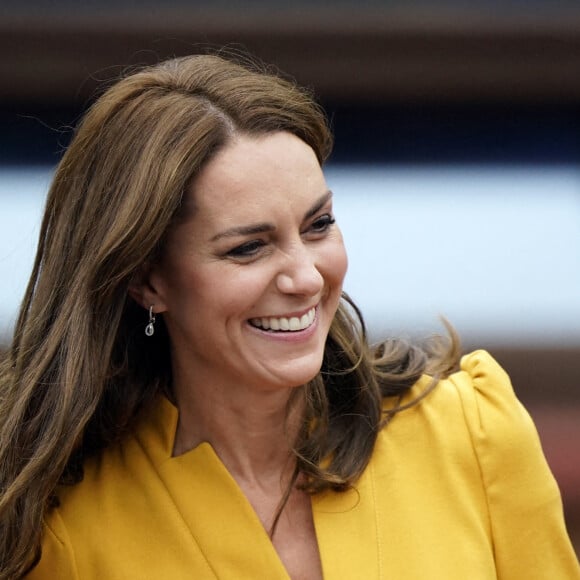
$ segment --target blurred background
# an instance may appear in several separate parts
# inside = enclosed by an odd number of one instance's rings
[[[372,335],[402,334],[414,337],[441,331],[440,314],[448,318],[462,334],[466,349],[488,348],[511,374],[517,392],[536,421],[548,460],[562,490],[570,533],[580,548],[580,3],[576,0],[446,0],[405,2],[401,0],[268,1],[104,0],[67,1],[26,0],[1,4],[0,27],[0,346],[8,343],[33,256],[43,202],[52,173],[78,119],[102,88],[129,68],[218,46],[252,53],[312,88],[327,110],[335,130],[336,149],[326,171],[351,257],[346,289],[361,306]]]

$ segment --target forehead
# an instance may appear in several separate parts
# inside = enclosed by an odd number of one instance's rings
[[[205,222],[213,222],[250,219],[261,210],[270,210],[290,211],[295,208],[299,211],[327,190],[322,171],[313,150],[305,143],[291,133],[279,132],[262,136],[237,136],[206,165],[194,181],[188,193],[189,201],[195,208],[194,216],[202,217]]]

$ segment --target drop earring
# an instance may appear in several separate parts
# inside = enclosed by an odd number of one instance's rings
[[[149,321],[145,329],[145,334],[149,337],[153,336],[154,332],[155,316],[153,312],[153,306],[152,304],[149,308]]]

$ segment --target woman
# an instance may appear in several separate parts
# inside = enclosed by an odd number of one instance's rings
[[[463,358],[461,371],[444,378],[457,363],[457,345],[435,342],[425,350],[394,340],[369,348],[357,312],[340,293],[347,260],[321,167],[330,152],[332,140],[324,116],[307,93],[267,72],[209,55],[169,61],[125,78],[104,94],[88,112],[57,170],[47,203],[36,262],[2,376],[1,578],[61,579],[228,578],[580,578],[563,522],[559,492],[543,458],[533,425],[514,397],[506,376],[484,352]]]

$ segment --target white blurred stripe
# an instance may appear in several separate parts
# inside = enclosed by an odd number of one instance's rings
[[[358,166],[330,166],[327,170],[328,183],[335,193],[335,210],[349,250],[350,265],[345,287],[361,307],[372,332],[423,333],[439,328],[437,315],[445,314],[468,340],[529,345],[580,345],[580,167],[443,167],[439,168]],[[33,258],[44,198],[52,172],[51,167],[0,170],[0,336],[6,337],[11,331]]]

